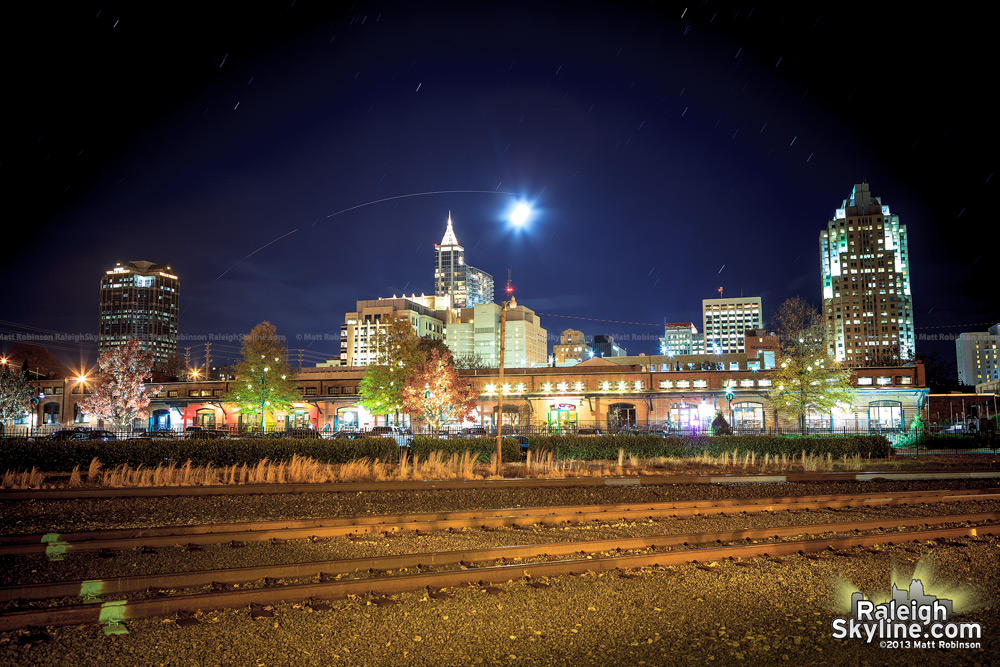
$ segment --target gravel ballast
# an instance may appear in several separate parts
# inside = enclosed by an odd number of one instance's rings
[[[614,573],[548,578],[548,588],[534,588],[520,580],[496,586],[496,595],[475,586],[454,588],[450,599],[437,600],[422,591],[395,596],[395,604],[377,605],[369,597],[332,601],[329,610],[315,611],[307,604],[282,604],[270,609],[274,616],[253,619],[248,609],[195,614],[198,624],[183,628],[170,618],[126,622],[130,634],[108,637],[95,625],[0,634],[0,656],[4,664],[141,665],[627,665],[708,664],[787,665],[986,665],[1000,661],[998,598],[1000,582],[995,566],[999,545],[996,540],[962,540],[964,547],[925,543],[910,551],[898,547],[855,549],[817,561],[793,555],[783,564],[756,558],[749,568],[725,561],[709,571],[690,565],[671,568],[646,568],[628,580]],[[918,560],[934,564],[935,581],[972,594],[980,607],[958,618],[983,625],[980,649],[916,650],[886,649],[857,640],[833,640],[831,622],[842,613],[831,595],[849,581],[867,593],[887,590],[894,566],[907,580]],[[927,580],[929,593],[940,589]]]
[[[1000,662],[1000,642],[992,638],[1000,625],[1000,574],[997,570],[1000,542],[992,538],[965,538],[951,541],[852,549],[811,558],[790,555],[782,564],[763,557],[748,561],[750,568],[731,561],[638,570],[634,579],[611,573],[551,578],[537,589],[521,579],[491,587],[465,586],[450,589],[452,597],[438,600],[424,591],[394,595],[389,605],[368,596],[329,601],[327,610],[296,601],[252,613],[248,608],[193,613],[196,623],[175,617],[126,621],[129,634],[107,637],[98,625],[0,632],[0,665],[416,665],[839,665],[988,664]],[[908,490],[992,488],[982,480],[961,481],[547,489],[523,489],[60,501],[2,502],[4,534],[259,520],[513,507],[864,493]],[[294,539],[285,544],[207,545],[201,552],[172,547],[148,554],[131,549],[110,554],[71,553],[60,563],[37,557],[4,557],[0,578],[5,584],[78,579],[560,541],[591,540],[860,520],[998,511],[998,501],[973,500],[951,503],[605,522],[492,530],[435,531],[422,535],[342,537],[319,543]],[[895,571],[898,585],[906,586],[919,560],[926,591],[975,607],[957,620],[982,622],[980,649],[919,650],[887,649],[858,640],[833,640],[831,623],[855,587],[868,594],[888,591]]]
[[[486,489],[261,495],[10,501],[0,503],[4,518],[0,527],[1,535],[78,531],[123,528],[363,515],[453,511],[492,508],[654,502],[813,495],[860,494],[880,492],[946,489],[990,489],[998,487],[994,480],[936,480],[926,481],[695,485],[671,485],[652,487],[599,487]]]

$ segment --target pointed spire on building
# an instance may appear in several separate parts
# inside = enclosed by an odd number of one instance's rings
[[[457,246],[459,245],[455,234],[453,228],[451,216],[451,212],[449,211],[446,230],[441,242],[440,246]]]

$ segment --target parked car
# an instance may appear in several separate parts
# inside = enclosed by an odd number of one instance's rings
[[[60,441],[69,440],[75,440],[84,441],[89,440],[110,441],[118,439],[114,432],[103,430],[94,430],[77,428],[72,430],[66,429],[55,432],[45,437],[46,440]]]
[[[89,440],[89,432],[81,429],[63,429],[49,434],[43,438],[46,440],[52,441],[73,440]]]
[[[136,430],[127,438],[128,440],[163,439],[174,439],[175,435],[172,431],[159,429],[149,431],[141,430]]]
[[[185,429],[184,437],[188,438],[205,439],[209,439],[228,438],[228,431],[220,430],[211,428],[207,428],[199,426],[190,426]]]
[[[481,426],[475,426],[463,428],[461,434],[463,438],[473,438],[488,437],[489,434],[485,428]]]
[[[577,430],[576,434],[583,436],[599,436],[604,435],[600,428],[594,427],[585,427]]]
[[[373,437],[379,437],[392,438],[401,446],[409,446],[413,439],[413,436],[394,426],[376,426],[371,429],[369,435]]]
[[[366,434],[351,430],[341,430],[334,433],[331,437],[334,439],[355,439],[367,437]]]
[[[443,424],[440,428],[437,435],[438,438],[448,438],[461,437],[463,432],[463,428],[461,424]]]
[[[275,437],[294,438],[308,438],[315,439],[320,437],[319,433],[313,429],[305,428],[290,428],[283,431],[278,431],[274,432]]]

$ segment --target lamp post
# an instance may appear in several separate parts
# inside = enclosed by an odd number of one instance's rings
[[[62,400],[62,405],[63,421],[67,418],[66,394],[73,392],[69,384],[71,380],[75,381],[76,385],[84,384],[88,378],[83,373],[74,378],[64,378],[64,386]],[[69,424],[71,425],[75,423],[72,417],[69,417]]]
[[[496,464],[495,473],[500,476],[502,469],[502,423],[504,364],[505,338],[505,329],[506,313],[509,308],[517,308],[516,300],[513,295],[513,288],[508,284],[506,289],[510,299],[501,303],[499,359],[498,368],[498,384],[497,389],[498,395],[497,418],[496,455]]]
[[[729,420],[730,428],[734,426],[733,422],[732,405],[732,401],[734,397],[734,393],[732,387],[726,388],[725,397],[727,399],[728,405]]]

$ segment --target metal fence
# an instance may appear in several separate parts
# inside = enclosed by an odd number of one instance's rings
[[[428,436],[442,438],[465,438],[496,437],[496,430],[487,426],[466,426],[448,425],[436,431],[421,423],[413,427],[377,427],[366,429],[316,430],[305,428],[288,428],[280,425],[263,429],[230,427],[226,428],[192,427],[158,430],[137,429],[124,431],[83,427],[62,427],[50,425],[32,429],[15,426],[3,430],[3,438],[29,438],[40,441],[51,440],[143,440],[149,438],[177,439],[182,438],[210,439],[256,437],[279,438],[340,438],[379,437],[408,438],[412,436]],[[856,425],[795,427],[783,426],[766,428],[739,426],[730,429],[730,434],[741,436],[824,437],[867,435],[884,435],[898,454],[939,454],[1000,453],[1000,434],[992,421],[958,429],[952,424],[931,424],[917,430],[903,428],[861,427]],[[651,421],[646,423],[629,423],[610,427],[605,423],[552,424],[541,422],[502,426],[502,435],[528,438],[542,436],[573,435],[587,437],[629,435],[650,435],[660,437],[689,436],[713,436],[712,428],[682,427],[669,422]]]

